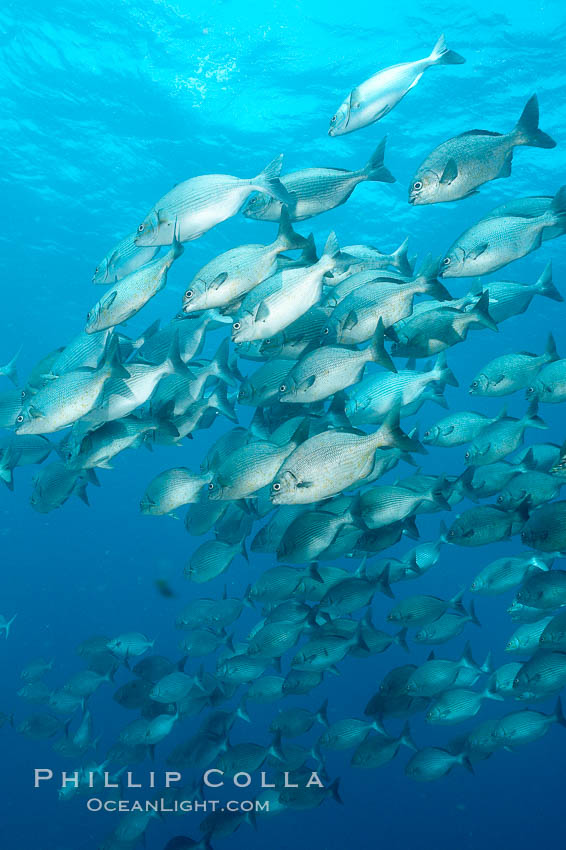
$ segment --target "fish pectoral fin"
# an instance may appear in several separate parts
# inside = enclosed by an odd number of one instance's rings
[[[156,211],[156,216],[158,223],[162,222],[164,223],[169,221],[169,219],[166,210],[162,208],[161,208]]]
[[[311,375],[303,381],[298,385],[298,389],[305,390],[311,388],[314,384],[316,380],[316,375]]]
[[[474,533],[474,529],[470,529],[461,535],[461,537],[467,539],[473,537]]]
[[[299,488],[308,488],[313,486],[313,482],[311,481],[299,481],[296,486]]]
[[[208,288],[210,289],[217,290],[225,282],[228,277],[228,273],[224,272],[216,276],[210,284]]]
[[[350,330],[358,324],[358,317],[356,311],[353,310],[348,313],[344,322],[343,328],[346,330]]]
[[[452,158],[447,161],[447,162],[439,182],[442,184],[450,185],[458,176],[458,167],[456,161]]]
[[[37,407],[33,405],[31,405],[28,410],[29,414],[32,419],[36,419],[45,418],[45,414]]]
[[[118,294],[116,290],[111,291],[101,302],[101,308],[106,310],[109,309],[114,302]]]
[[[255,317],[256,321],[262,321],[266,320],[269,316],[270,312],[269,308],[266,303],[262,301],[258,306]]]
[[[495,378],[491,381],[492,386],[496,386],[499,384],[504,380],[505,377],[502,373]]]
[[[447,436],[453,433],[455,429],[454,426],[449,426],[445,429],[444,434],[446,436]]]
[[[505,178],[511,176],[512,171],[513,151],[511,150],[506,156],[500,171],[497,177],[500,178]]]
[[[479,450],[478,453],[480,456],[484,456],[488,454],[491,448],[491,443],[488,443],[483,451]]]
[[[471,259],[476,259],[484,253],[488,249],[489,245],[487,242],[485,242],[478,245],[467,253],[467,257]]]

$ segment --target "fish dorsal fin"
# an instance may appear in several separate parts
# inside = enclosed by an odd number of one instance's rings
[[[499,137],[503,134],[496,132],[479,129],[471,129],[473,130],[466,131],[458,135],[456,138],[460,138],[468,136],[486,136]]]

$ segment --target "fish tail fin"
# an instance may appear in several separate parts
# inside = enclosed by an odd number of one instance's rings
[[[5,638],[8,639],[11,627],[15,620],[18,615],[16,612],[11,618],[4,626],[4,628]]]
[[[13,384],[17,386],[18,382],[18,378],[16,364],[18,358],[21,352],[21,346],[17,352],[8,363],[0,367],[0,374],[8,378]]]
[[[121,361],[118,336],[112,334],[108,339],[103,362],[103,367],[108,370],[109,377],[126,379],[130,378],[130,374]]]
[[[235,401],[228,398],[227,389],[224,384],[219,384],[214,390],[208,398],[208,407],[218,411],[228,419],[234,422],[238,422],[237,416],[235,410]]]
[[[552,201],[550,208],[551,217],[552,219],[551,224],[566,227],[566,185],[563,185],[556,193]]]
[[[279,154],[251,181],[252,185],[259,190],[278,200],[283,204],[288,205],[292,205],[293,201],[292,197],[281,182],[280,177],[283,159],[283,154]]]
[[[552,278],[552,261],[549,261],[546,266],[543,272],[536,282],[535,287],[538,293],[542,296],[547,297],[558,302],[563,302],[564,299],[554,284]]]
[[[329,235],[326,242],[324,249],[323,255],[321,259],[325,257],[334,259],[339,255],[340,249],[336,235],[333,230]]]
[[[307,239],[293,230],[289,213],[287,206],[283,206],[281,210],[278,232],[276,242],[277,247],[282,251],[291,250],[305,249],[307,245]]]
[[[408,748],[416,752],[418,749],[412,737],[410,726],[408,721],[406,721],[401,733],[400,738],[400,743],[404,745]]]
[[[452,300],[452,296],[443,284],[437,279],[440,268],[440,259],[434,258],[429,254],[425,259],[417,275],[423,286],[423,292],[440,301],[448,301]]]
[[[411,275],[413,270],[412,265],[408,257],[408,253],[409,237],[406,237],[399,247],[391,254],[391,263],[392,267],[398,270],[402,274],[407,276]]]
[[[465,753],[460,753],[462,754],[458,757],[461,764],[473,775],[476,775],[472,764],[469,758]]]
[[[372,357],[372,361],[382,366],[386,369],[392,372],[397,372],[397,368],[384,346],[385,332],[382,317],[380,316],[370,347]]]
[[[176,258],[180,256],[185,249],[179,239],[180,233],[180,227],[178,224],[177,219],[175,219],[173,233],[173,238],[170,249],[164,259],[168,264],[170,266]]]
[[[405,627],[399,631],[395,637],[395,641],[405,652],[409,653],[410,651],[406,638],[407,634],[407,628]]]
[[[452,386],[458,387],[459,385],[458,381],[453,373],[447,364],[446,356],[445,352],[441,352],[438,356],[434,368],[434,372],[436,373],[438,382],[442,384],[448,384]]]
[[[553,362],[561,358],[560,357],[557,351],[556,343],[553,334],[549,333],[545,350],[545,354],[547,358],[548,362]]]
[[[366,180],[374,182],[381,182],[392,183],[396,182],[395,178],[388,169],[384,166],[384,154],[387,137],[386,135],[381,141],[364,167],[362,172]]]
[[[326,698],[316,713],[316,717],[319,722],[324,726],[328,728],[329,724],[327,712],[328,706],[328,700]]]
[[[269,751],[270,754],[281,762],[285,761],[285,757],[284,753],[282,749],[282,744],[281,731],[277,730],[274,734],[272,742]]]
[[[171,342],[166,358],[166,363],[169,368],[171,374],[175,374],[192,377],[192,374],[185,363],[181,358],[179,340],[179,332],[176,331]]]
[[[331,784],[329,788],[330,793],[332,797],[338,804],[343,805],[343,801],[341,797],[339,791],[339,787],[340,779],[338,776]]]
[[[465,609],[462,603],[462,599],[465,593],[465,589],[461,589],[455,596],[450,599],[450,605],[456,610],[461,613],[465,615],[466,613]]]
[[[475,626],[481,627],[481,623],[476,615],[475,602],[473,599],[470,604],[470,610],[469,612],[470,620]]]
[[[527,102],[519,119],[516,125],[514,133],[518,144],[548,149],[556,147],[556,142],[547,134],[539,129],[539,108],[537,95],[533,94]]]
[[[479,668],[482,673],[487,674],[491,674],[493,671],[493,661],[492,654],[491,650],[489,650],[485,659],[483,663]]]
[[[478,323],[485,327],[490,329],[495,332],[499,332],[497,325],[489,313],[489,290],[485,290],[475,304],[472,311]]]
[[[538,401],[535,399],[530,403],[524,418],[525,427],[531,427],[543,430],[548,429],[548,425],[538,415]]]
[[[226,337],[220,344],[212,360],[216,376],[226,384],[232,386],[236,386],[238,382],[244,379],[237,367],[236,358],[230,355],[229,339]]]
[[[461,55],[447,48],[445,37],[442,33],[429,56],[429,61],[431,65],[458,64],[463,64],[467,61]]]
[[[563,712],[562,706],[562,702],[560,697],[558,697],[554,712],[555,720],[559,725],[566,727],[566,719]]]
[[[404,451],[410,452],[411,451],[419,453],[426,454],[426,450],[418,441],[411,438],[404,432],[400,429],[399,414],[398,410],[393,410],[388,415],[379,429],[375,432],[373,436],[376,442],[376,447],[381,447],[398,448]]]

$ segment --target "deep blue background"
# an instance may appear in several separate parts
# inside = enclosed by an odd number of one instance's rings
[[[251,177],[282,150],[287,170],[312,165],[361,167],[385,132],[389,137],[386,163],[399,180],[394,186],[369,184],[358,187],[347,205],[299,227],[305,235],[312,229],[320,246],[334,227],[342,244],[366,242],[391,251],[410,233],[412,254],[441,254],[464,228],[498,203],[528,194],[552,194],[565,179],[564,74],[566,30],[561,2],[406,2],[397,4],[297,2],[88,2],[35,2],[6,3],[0,12],[0,68],[3,151],[0,179],[3,215],[0,241],[3,298],[0,362],[7,361],[22,342],[21,375],[45,353],[73,338],[102,290],[90,285],[95,264],[120,237],[134,228],[155,200],[177,182],[197,173],[222,172]],[[182,569],[195,544],[178,521],[139,516],[137,503],[146,484],[161,468],[182,463],[195,468],[209,443],[227,426],[222,420],[182,448],[120,456],[112,472],[100,471],[101,490],[90,489],[91,509],[76,500],[44,517],[29,507],[32,471],[16,470],[16,493],[0,489],[0,612],[19,614],[8,641],[1,643],[1,710],[15,713],[17,723],[35,710],[15,697],[22,665],[39,654],[57,659],[49,681],[57,686],[82,665],[74,647],[89,635],[141,629],[156,640],[156,651],[176,656],[175,614],[189,598],[221,594],[225,579],[230,593],[238,593],[272,560],[256,557],[249,568],[238,558],[229,573],[201,590],[184,582]],[[257,834],[245,825],[231,840],[234,848],[376,848],[529,848],[541,842],[556,846],[563,838],[564,729],[556,728],[542,741],[515,753],[502,752],[478,766],[475,778],[458,769],[443,781],[423,787],[402,774],[408,751],[380,771],[357,772],[349,767],[349,754],[329,757],[329,772],[342,777],[343,808],[327,801],[320,810],[263,820]],[[423,157],[440,141],[472,127],[508,131],[534,89],[540,94],[541,126],[560,142],[554,151],[518,150],[510,179],[489,184],[476,197],[453,205],[412,208],[406,204],[406,186]],[[33,850],[75,850],[92,846],[116,824],[113,818],[86,814],[81,801],[58,805],[55,787],[36,793],[31,786],[33,766],[75,767],[54,757],[48,744],[35,743],[2,728],[2,846]],[[328,120],[351,87],[382,66],[427,55],[441,31],[468,64],[430,70],[396,110],[378,125],[336,140],[326,136]],[[462,386],[446,390],[452,409],[500,410],[498,401],[469,400],[466,389],[479,363],[508,350],[543,350],[548,329],[554,329],[559,349],[564,353],[564,306],[538,297],[527,313],[504,324],[499,334],[478,333],[448,355]],[[169,286],[126,330],[133,336],[159,315],[166,320],[178,310],[184,285],[206,260],[236,244],[272,240],[275,226],[237,217],[189,246],[171,273]],[[340,676],[294,704],[314,707],[329,695],[331,720],[359,715],[385,672],[407,658],[398,648],[369,660],[347,659]],[[492,558],[518,550],[518,541],[479,551],[444,548],[440,564],[417,584],[399,586],[398,596],[420,591],[450,596]],[[467,631],[479,660],[491,647],[497,664],[509,660],[502,651],[514,626],[505,612],[509,599],[478,600],[482,630]],[[566,293],[564,243],[558,239],[497,277],[533,282],[552,257],[555,283]],[[116,705],[106,687],[91,702],[97,732],[104,731],[102,752],[133,715]],[[198,819],[190,816],[149,826],[147,847],[158,848],[176,831],[198,836]],[[462,470],[463,449],[432,452],[422,463],[425,470],[450,473]],[[234,735],[264,741],[272,707],[253,710],[254,729],[236,727]],[[552,430],[528,433],[527,440],[562,440],[561,409],[541,409]],[[420,719],[413,724],[416,741],[443,743],[466,727],[430,730]],[[166,577],[179,597],[168,601],[155,593],[154,579]],[[439,515],[418,521],[423,539],[436,537]],[[189,721],[157,750],[163,755],[197,723]],[[390,603],[381,597],[374,604],[374,623],[381,625]],[[417,418],[424,426],[443,413],[428,404]],[[487,703],[478,720],[515,706]],[[521,415],[526,405],[520,396],[510,398],[510,412]],[[446,657],[458,657],[464,637],[446,646]],[[466,291],[470,281],[449,281],[455,295]],[[423,661],[429,650],[415,647],[413,658]],[[208,338],[211,350],[222,337],[217,331]],[[247,613],[237,635],[254,621]]]

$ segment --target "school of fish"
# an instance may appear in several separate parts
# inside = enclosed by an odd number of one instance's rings
[[[476,399],[526,395],[521,417],[468,410],[449,411],[419,432],[408,420],[429,400],[448,409],[445,388],[459,383],[449,364],[451,349],[474,331],[497,332],[503,323],[528,309],[534,296],[563,301],[543,260],[538,280],[479,280],[566,233],[566,185],[550,196],[523,197],[497,207],[469,227],[440,257],[426,257],[415,267],[406,241],[390,254],[368,245],[343,245],[334,231],[319,247],[296,225],[345,203],[361,181],[392,183],[384,138],[358,171],[317,166],[282,175],[282,154],[251,179],[220,174],[191,177],[164,194],[97,266],[93,283],[106,287],[72,340],[43,357],[20,384],[15,356],[0,371],[16,388],[0,393],[0,479],[13,490],[18,467],[41,463],[30,501],[40,514],[59,508],[74,494],[88,503],[88,490],[119,453],[144,446],[186,447],[139,495],[140,510],[149,517],[179,516],[182,509],[188,535],[205,538],[181,567],[188,582],[201,585],[244,566],[251,553],[271,556],[271,564],[240,598],[196,592],[177,615],[180,660],[163,657],[151,636],[135,633],[89,637],[76,649],[84,664],[69,680],[53,686],[54,660],[37,658],[24,667],[19,697],[37,708],[21,720],[2,713],[0,722],[37,741],[48,741],[86,780],[59,791],[61,801],[91,793],[86,774],[121,776],[125,770],[157,756],[173,769],[193,770],[196,785],[168,792],[172,796],[204,793],[198,779],[206,768],[220,768],[227,776],[269,768],[275,787],[261,793],[273,813],[316,808],[328,798],[342,803],[337,778],[326,775],[325,753],[345,750],[353,768],[375,769],[405,755],[407,777],[424,783],[539,739],[556,724],[566,726],[559,695],[566,684],[566,570],[554,566],[566,555],[566,503],[559,496],[566,479],[566,448],[541,441],[524,447],[525,434],[545,430],[544,406],[566,401],[566,366],[551,332],[544,352],[511,352],[479,366],[468,392]],[[532,95],[513,129],[467,130],[437,146],[415,171],[407,193],[414,206],[463,200],[491,180],[510,177],[515,149],[527,145],[548,150],[556,144],[539,126],[538,99]],[[351,90],[329,123],[332,138],[358,131],[386,117],[430,67],[465,63],[441,38],[426,58],[386,68]],[[457,547],[479,547],[516,537],[518,553],[483,565],[469,587],[448,586],[444,597],[398,591],[400,582],[419,580],[445,556],[457,558]],[[494,668],[491,653],[480,663],[468,643],[459,658],[450,649],[450,640],[481,625],[475,606],[480,597],[506,594],[513,631],[505,648],[513,660]],[[285,705],[286,697],[310,695],[353,656],[367,661],[367,705],[352,706],[351,717],[337,717],[322,694],[318,710]],[[248,218],[271,223],[262,243],[237,246],[191,271],[187,244],[241,211]],[[166,286],[169,269],[184,262],[187,282],[178,314],[132,339],[119,330]],[[216,811],[200,821],[200,838],[176,837],[166,849],[207,848],[245,823],[261,827],[261,815]],[[409,719],[420,713],[430,725],[455,727],[476,717],[487,699],[502,702],[500,713],[441,746],[418,746]],[[131,714],[112,746],[102,751],[89,699],[99,688],[114,689],[113,700]],[[139,846],[154,815],[129,813],[122,817],[100,848],[122,850]],[[460,449],[462,474],[431,474],[420,470],[428,446]],[[432,648],[427,661],[394,667],[379,679],[372,657],[397,646],[411,655],[421,645]],[[272,723],[261,732],[255,721],[247,743],[230,743],[233,724],[254,721],[254,706],[273,703]],[[442,514],[435,539],[421,541],[417,523],[421,514]],[[198,431],[229,421],[207,453],[199,452]],[[375,623],[371,602],[377,593],[391,598],[387,622]],[[450,278],[474,278],[463,298],[450,295]],[[404,535],[415,543],[399,560],[387,553]],[[0,615],[0,634],[9,637],[16,615]],[[184,741],[168,751],[166,738],[181,727]],[[552,713],[537,710],[537,701],[556,699]],[[242,613],[255,618],[252,629],[238,627]],[[323,787],[305,782],[316,771],[324,780]],[[395,479],[379,480],[400,463]],[[287,772],[300,787],[284,787]]]

